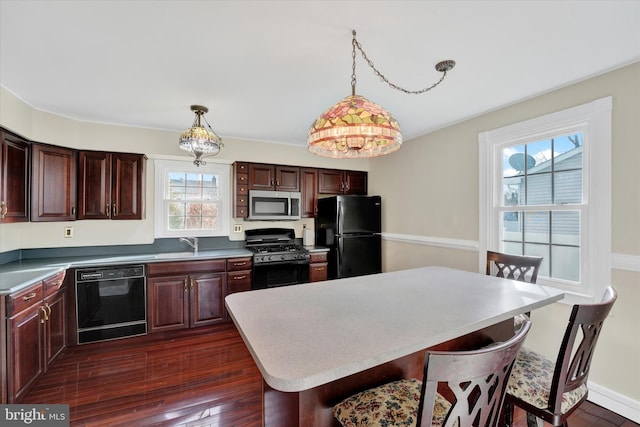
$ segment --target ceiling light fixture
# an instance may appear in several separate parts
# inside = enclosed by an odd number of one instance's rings
[[[422,90],[412,91],[404,89],[392,83],[381,73],[377,70],[373,63],[367,56],[356,38],[356,31],[352,30],[352,72],[351,79],[352,93],[320,115],[309,129],[308,138],[308,148],[311,153],[324,157],[339,158],[357,158],[374,157],[388,154],[399,149],[403,141],[402,133],[398,122],[390,113],[380,106],[356,94],[356,48],[361,52],[362,56],[377,76],[391,87],[408,94],[419,94],[431,90],[444,80],[448,71],[454,68],[456,62],[452,60],[440,61],[434,68],[444,75],[434,84]]]
[[[218,154],[223,144],[220,137],[213,131],[204,114],[208,112],[208,108],[200,105],[191,105],[191,111],[195,112],[195,118],[192,127],[184,131],[181,135],[179,141],[179,147],[183,150],[187,151],[191,156],[195,157],[194,163],[196,166],[205,165],[206,163],[203,158]],[[204,119],[208,129],[202,126],[200,118]]]

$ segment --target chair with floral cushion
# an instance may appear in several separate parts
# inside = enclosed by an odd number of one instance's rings
[[[588,396],[587,379],[595,347],[605,319],[617,298],[617,293],[612,287],[608,287],[600,303],[574,305],[565,332],[555,363],[551,360],[525,347],[519,353],[508,384],[505,400],[505,415],[507,427],[512,425],[514,406],[518,406],[527,412],[527,423],[529,427],[536,427],[538,418],[557,426],[568,426],[567,419]]]
[[[506,385],[516,356],[532,324],[527,320],[519,331],[509,340],[471,351],[426,351],[425,356],[423,381],[415,379],[405,379],[393,382],[355,394],[334,406],[333,414],[344,427],[373,426],[385,427],[396,426],[494,427],[498,424],[506,390]]]

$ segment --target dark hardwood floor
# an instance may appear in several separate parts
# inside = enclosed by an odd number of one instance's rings
[[[71,426],[124,426],[131,427],[154,426],[215,427],[261,427],[262,414],[261,397],[261,376],[240,336],[231,324],[208,328],[200,328],[181,335],[159,334],[68,348],[52,365],[49,371],[39,380],[25,397],[22,403],[65,403],[70,405]],[[636,424],[616,414],[587,402],[569,420],[570,427],[640,427]],[[527,427],[523,411],[515,410],[515,427]]]

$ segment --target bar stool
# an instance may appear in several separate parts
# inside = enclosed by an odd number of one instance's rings
[[[333,413],[337,420],[345,427],[368,426],[388,427],[393,426],[454,426],[465,427],[472,426],[493,427],[498,425],[506,389],[506,385],[516,356],[531,326],[531,322],[527,320],[516,334],[507,341],[470,351],[426,351],[425,356],[423,382],[416,379],[405,379],[389,383],[355,394],[334,406]],[[444,395],[453,397],[450,401]]]

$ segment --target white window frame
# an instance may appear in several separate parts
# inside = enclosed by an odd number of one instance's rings
[[[536,283],[555,287],[565,290],[565,303],[571,304],[598,301],[611,281],[611,151],[612,133],[611,129],[612,97],[606,97],[582,105],[479,134],[479,271],[485,273],[486,250],[499,250],[499,207],[503,198],[502,179],[502,149],[509,146],[529,143],[556,136],[583,132],[583,204],[581,208],[581,260],[579,285],[565,283],[561,280],[539,276]]]
[[[155,195],[154,234],[155,238],[192,237],[206,237],[229,236],[231,214],[230,209],[230,182],[231,166],[227,164],[221,164],[209,162],[198,167],[194,165],[192,161],[168,160],[155,159],[154,163],[155,171]],[[169,230],[166,225],[168,213],[165,198],[168,190],[166,175],[171,172],[202,173],[209,173],[218,175],[219,179],[218,184],[219,207],[218,212],[219,229],[214,231],[208,230]]]

